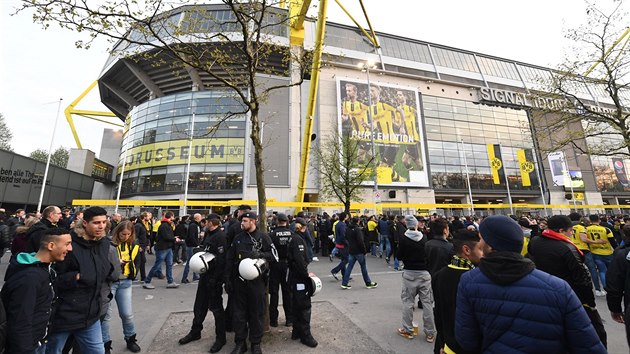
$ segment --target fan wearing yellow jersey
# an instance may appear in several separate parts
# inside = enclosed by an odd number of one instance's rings
[[[582,222],[582,214],[573,211],[569,216],[573,224],[573,233],[571,239],[572,241],[584,255],[584,262],[590,273],[594,288],[595,287],[597,296],[602,296],[600,281],[599,276],[589,245],[608,241],[602,240],[597,240],[595,241],[588,238],[585,225],[589,223],[587,219]]]
[[[342,104],[342,121],[349,125],[354,133],[350,136],[359,137],[366,139],[370,136],[361,136],[362,133],[369,132],[369,126],[367,116],[367,108],[369,107],[358,100],[358,90],[356,85],[349,83],[345,83],[346,99]]]
[[[403,91],[398,90],[396,94],[397,106],[399,115],[403,117],[404,125],[404,132],[400,134],[406,134],[409,138],[409,140],[415,143],[408,145],[402,158],[403,163],[407,169],[411,169],[410,158],[414,160],[416,164],[421,169],[423,165],[420,153],[420,144],[419,131],[417,125],[417,112],[415,108],[407,104],[407,97]]]
[[[377,86],[373,85],[370,88],[370,92],[372,103],[370,110],[375,128],[375,142],[384,144],[397,143],[398,142],[394,135],[393,125],[394,117],[396,114],[396,109],[387,103],[381,101],[381,88]],[[396,154],[397,148],[392,146],[382,146],[381,149],[382,162],[389,166],[393,166],[394,161]]]
[[[592,224],[586,227],[587,237],[592,241],[597,241],[599,242],[594,242],[589,245],[596,266],[598,270],[600,279],[602,284],[602,288],[606,286],[606,272],[608,267],[612,261],[614,249],[613,243],[616,245],[612,231],[609,228],[599,225],[600,220],[598,215],[590,215],[589,219]],[[605,295],[605,291],[600,291],[601,295]]]

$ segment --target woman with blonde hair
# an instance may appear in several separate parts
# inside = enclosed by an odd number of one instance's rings
[[[138,255],[139,251],[139,246],[135,241],[134,224],[126,220],[116,226],[112,233],[112,241],[116,250],[119,262],[119,268],[115,270],[119,273],[118,279],[112,282],[111,289],[112,299],[115,299],[119,314],[122,321],[124,337],[127,344],[127,348],[133,352],[140,352],[141,348],[137,344],[135,327],[133,319],[132,298],[132,281],[136,276],[139,259]],[[103,339],[107,353],[111,348],[112,343],[109,333],[109,323],[112,313],[111,303],[101,323]]]

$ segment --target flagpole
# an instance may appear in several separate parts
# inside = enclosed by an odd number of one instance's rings
[[[541,195],[542,203],[543,203],[544,211],[546,217],[548,216],[547,205],[545,199],[541,176],[540,173],[540,167],[539,169],[540,164],[537,163],[536,168],[535,168],[538,180],[539,187]],[[536,163],[538,159],[536,154],[533,154],[536,159]]]
[[[474,215],[474,206],[470,181],[469,172],[466,155],[464,143],[463,139],[461,139],[462,149],[464,161],[466,172],[467,184],[470,201],[471,209],[470,207],[471,212],[471,216]]]
[[[57,127],[60,114],[60,110],[63,98],[59,98],[58,105],[56,117],[49,146],[47,160],[45,167],[45,170],[41,189],[37,208],[36,212],[41,212],[46,184],[47,177],[49,172],[52,154],[52,149]]]
[[[503,170],[506,181],[506,186],[508,197],[510,207],[510,211],[511,215],[514,215],[514,210],[511,195],[509,184],[509,180],[508,176],[504,163],[501,163],[501,167]],[[499,151],[500,151],[502,156],[503,156],[501,143],[499,143]]]

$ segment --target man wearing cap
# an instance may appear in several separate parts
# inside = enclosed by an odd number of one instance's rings
[[[416,296],[419,296],[422,305],[423,317],[423,331],[427,342],[434,343],[436,334],[432,301],[431,284],[431,276],[428,271],[425,253],[426,238],[424,234],[417,230],[418,222],[414,215],[408,215],[404,217],[407,230],[404,235],[399,241],[398,257],[404,262],[404,270],[402,276],[402,289],[401,293],[402,307],[402,323],[403,327],[398,329],[398,334],[410,340],[414,338],[412,320],[413,322],[413,311]]]
[[[238,206],[238,207],[234,218],[230,219],[229,224],[225,229],[226,230],[227,244],[227,248],[229,249],[236,235],[242,232],[241,225],[241,218],[244,213],[250,211],[251,207],[245,204]],[[225,310],[227,316],[226,325],[226,332],[232,332],[233,330],[232,322],[233,314],[233,309],[232,298],[228,293],[228,297],[227,304]]]
[[[607,353],[605,348],[598,337],[579,299],[565,281],[535,268],[534,263],[521,255],[523,244],[523,233],[519,225],[509,217],[500,215],[487,217],[480,225],[481,246],[484,252],[479,267],[462,275],[458,288],[455,324],[455,337],[463,350],[490,353],[516,352],[529,353]]]
[[[215,332],[216,338],[214,343],[210,349],[210,353],[218,353],[226,343],[226,317],[223,305],[222,291],[223,275],[225,268],[225,260],[227,244],[227,239],[225,234],[221,229],[220,215],[214,214],[208,214],[206,225],[207,230],[201,243],[203,251],[211,253],[215,256],[214,260],[210,263],[210,269],[200,275],[193,309],[194,317],[190,332],[178,342],[183,345],[201,338],[201,332],[203,328],[203,323],[209,309],[213,314],[215,322]],[[202,250],[198,248],[196,250]]]
[[[291,298],[288,286],[287,279],[288,264],[287,263],[287,250],[288,244],[291,238],[292,232],[288,227],[288,218],[286,214],[280,213],[277,216],[277,226],[269,235],[270,238],[278,252],[278,262],[272,263],[270,269],[269,291],[270,295],[269,313],[270,315],[270,326],[274,327],[278,327],[278,319],[279,313],[278,309],[279,299],[279,288],[281,288],[284,313],[287,327],[291,326],[293,322],[291,311]]]
[[[298,217],[296,220],[296,233],[291,233],[287,249],[287,260],[289,269],[288,274],[288,283],[290,288],[290,292],[292,308],[291,312],[294,318],[293,327],[291,338],[294,340],[299,339],[305,345],[313,348],[317,347],[318,343],[313,337],[311,333],[310,323],[311,315],[311,297],[314,293],[313,283],[309,277],[314,274],[308,272],[308,255],[306,251],[307,245],[303,238],[306,232],[307,222],[302,218]]]
[[[255,212],[247,211],[241,215],[241,233],[237,234],[227,252],[226,261],[225,281],[226,289],[232,299],[233,309],[232,325],[235,332],[235,341],[236,345],[232,352],[234,354],[239,354],[247,351],[246,340],[249,332],[252,354],[262,353],[261,342],[263,331],[262,324],[263,312],[265,308],[265,293],[268,271],[251,280],[245,280],[239,273],[239,265],[243,259],[248,258],[256,260],[263,259],[268,263],[272,263],[277,260],[274,256],[275,248],[269,236],[258,229],[256,224],[258,216]]]

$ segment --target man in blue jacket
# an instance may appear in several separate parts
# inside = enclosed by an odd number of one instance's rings
[[[480,224],[481,246],[484,252],[479,267],[462,275],[457,294],[455,336],[463,350],[487,353],[506,353],[510,352],[529,353],[607,353],[597,335],[581,303],[569,285],[564,280],[535,269],[534,263],[520,255],[523,245],[523,234],[519,225],[507,216],[490,216]]]

